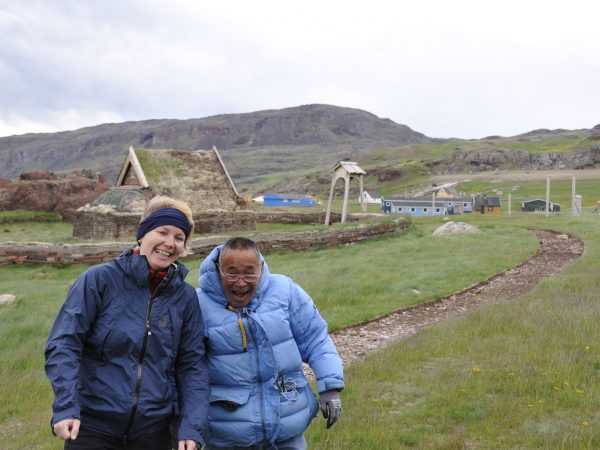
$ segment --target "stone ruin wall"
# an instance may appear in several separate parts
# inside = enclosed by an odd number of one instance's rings
[[[375,237],[393,233],[399,230],[406,230],[410,225],[410,220],[406,218],[400,218],[391,222],[380,224],[362,224],[347,228],[322,232],[317,231],[297,233],[246,234],[246,236],[255,240],[263,252],[281,251],[279,252],[299,251],[314,248],[330,247],[359,242]],[[18,243],[9,243],[0,244],[0,265],[31,263],[46,263],[63,265],[78,264],[95,264],[111,260],[133,244],[131,243],[70,244]],[[194,253],[182,259],[197,259],[206,257],[216,245],[223,243],[229,236],[221,236],[204,239],[194,239],[191,246]]]
[[[325,212],[314,213],[262,212],[242,211],[208,211],[195,215],[195,227],[196,233],[219,233],[233,231],[256,231],[256,223],[290,223],[313,224],[324,224],[325,218]],[[78,210],[70,210],[63,213],[64,218],[73,223],[73,236],[77,238],[103,241],[122,240],[135,236],[140,220],[141,214],[110,211]],[[340,222],[342,214],[332,213],[331,218],[332,223]],[[355,222],[360,220],[358,216],[348,215],[347,222]]]
[[[73,236],[80,239],[101,240],[121,240],[135,236],[141,218],[141,214],[131,213],[124,213],[111,211],[107,212],[101,212],[90,210],[82,210],[78,211],[69,211],[62,214],[65,219],[73,223]],[[206,212],[194,218],[196,233],[216,233],[232,231],[256,231],[256,216],[251,212],[230,212],[219,212]]]
[[[320,212],[308,213],[300,212],[296,213],[290,212],[256,212],[256,220],[260,223],[286,223],[309,224],[314,224],[316,225],[325,223],[326,212]],[[330,223],[334,223],[341,222],[341,214],[332,212],[330,216]],[[346,220],[348,222],[354,222],[359,221],[362,216],[348,214]]]

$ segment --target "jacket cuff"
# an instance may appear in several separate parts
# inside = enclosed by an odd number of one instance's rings
[[[317,391],[320,393],[324,392],[328,390],[333,390],[342,391],[344,387],[344,385],[343,381],[337,380],[332,380],[330,379],[329,381],[323,380],[321,381],[317,380]]]
[[[59,422],[69,419],[75,419],[80,420],[80,414],[79,409],[73,408],[72,409],[66,410],[59,413],[55,413],[52,417],[50,423],[50,427],[53,435],[55,435],[54,430],[54,425]]]
[[[201,433],[189,428],[187,430],[179,428],[178,437],[178,441],[185,440],[192,440],[196,442],[198,446],[198,450],[206,446],[206,443],[203,438]]]

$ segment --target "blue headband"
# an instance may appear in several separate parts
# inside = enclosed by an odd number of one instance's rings
[[[136,239],[138,241],[148,232],[160,226],[169,225],[175,226],[183,231],[187,239],[190,232],[190,224],[186,215],[178,209],[170,208],[164,208],[154,211],[141,221],[137,232]]]

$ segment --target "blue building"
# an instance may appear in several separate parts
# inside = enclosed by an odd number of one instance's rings
[[[316,206],[316,200],[307,196],[292,194],[265,194],[264,197],[264,201],[263,205],[268,207],[281,206]]]
[[[436,197],[437,200],[442,201],[445,205],[449,214],[456,214],[469,213],[473,211],[473,201],[472,197],[462,197],[450,198]]]
[[[446,205],[443,201],[437,200],[434,203],[431,198],[409,198],[383,197],[381,200],[381,209],[383,213],[403,213],[412,216],[444,216],[448,214],[448,210]]]

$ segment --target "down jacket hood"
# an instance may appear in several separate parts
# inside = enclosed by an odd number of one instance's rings
[[[203,262],[200,266],[198,282],[203,291],[207,293],[213,300],[223,304],[224,306],[229,302],[222,289],[220,277],[217,266],[218,259],[223,245],[218,245]],[[268,288],[270,277],[271,276],[266,262],[261,253],[260,260],[263,264],[263,268],[258,287],[251,302],[247,306],[248,309],[255,309],[258,303]]]

